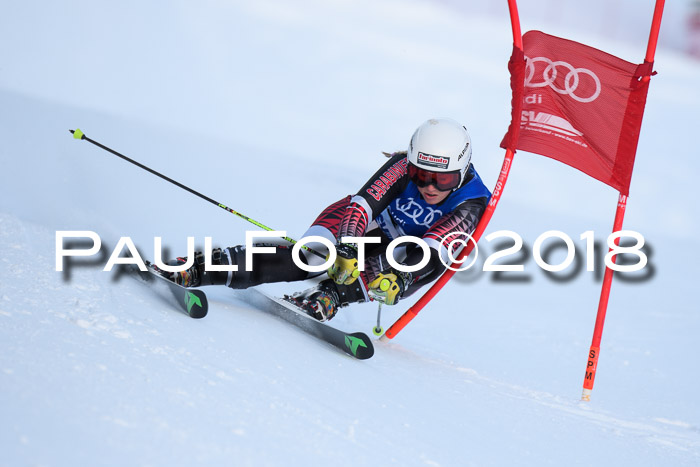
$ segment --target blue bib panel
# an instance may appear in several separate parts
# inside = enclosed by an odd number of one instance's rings
[[[417,187],[413,182],[409,181],[406,188],[376,219],[379,226],[389,239],[394,239],[401,236],[409,235],[421,238],[442,216],[451,212],[459,205],[467,200],[485,197],[490,199],[491,193],[485,186],[473,166],[468,170],[475,175],[468,183],[450,194],[444,201],[436,205],[429,205],[421,196]]]

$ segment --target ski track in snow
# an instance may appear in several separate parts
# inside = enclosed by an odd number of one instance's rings
[[[700,458],[697,451],[700,446],[700,428],[682,421],[673,421],[660,418],[649,420],[637,420],[627,419],[608,412],[592,408],[590,403],[573,401],[547,392],[538,391],[480,375],[475,370],[442,360],[422,357],[410,351],[400,350],[401,353],[409,353],[413,359],[434,368],[444,369],[453,380],[469,384],[477,384],[487,387],[499,396],[510,399],[526,401],[548,409],[548,413],[567,419],[569,423],[575,424],[580,422],[588,423],[617,436],[631,436],[681,452],[694,453],[693,457]],[[389,350],[384,348],[379,351]]]

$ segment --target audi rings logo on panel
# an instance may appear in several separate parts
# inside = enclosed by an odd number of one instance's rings
[[[584,103],[592,102],[598,98],[602,89],[600,81],[596,74],[590,70],[585,68],[576,68],[564,61],[553,61],[545,57],[539,57],[531,58],[526,56],[526,69],[525,86],[530,87],[544,87],[548,86],[559,94],[568,95],[576,101]],[[583,89],[579,89],[582,75],[587,75],[592,79],[595,85],[595,90],[591,93],[583,93]],[[536,62],[545,62],[547,65],[542,72],[542,81],[534,82]],[[555,84],[558,74],[562,70],[568,71],[563,80],[563,89]]]

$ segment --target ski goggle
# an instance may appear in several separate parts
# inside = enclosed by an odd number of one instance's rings
[[[451,190],[457,187],[461,180],[461,175],[460,170],[448,172],[434,172],[423,169],[409,163],[408,166],[408,173],[411,180],[417,186],[421,188],[431,185],[435,185],[438,190],[443,191]]]

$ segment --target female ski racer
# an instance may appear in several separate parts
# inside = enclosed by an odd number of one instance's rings
[[[315,235],[329,239],[336,247],[337,259],[327,272],[328,277],[316,286],[290,297],[299,306],[320,321],[332,319],[340,307],[356,302],[375,300],[391,306],[438,277],[446,268],[449,249],[456,236],[471,235],[485,210],[490,194],[471,163],[471,140],[465,127],[451,119],[439,118],[426,121],[414,132],[407,150],[386,155],[390,158],[354,196],[348,196],[327,207],[311,225],[303,237]],[[196,287],[208,285],[225,285],[234,289],[243,289],[266,283],[304,280],[324,273],[310,273],[295,264],[292,257],[292,246],[276,244],[274,253],[252,255],[252,270],[246,271],[246,253],[244,245],[212,250],[211,264],[219,266],[238,265],[237,271],[207,271],[203,255],[196,252],[193,265],[182,272],[172,273],[161,271],[164,276],[185,287]],[[425,262],[418,270],[407,272],[391,267],[386,257],[387,247],[391,241],[403,236],[413,236],[423,239],[429,247],[429,256],[415,243],[406,242],[393,251],[393,259],[402,266],[415,266]],[[342,242],[343,237],[374,237],[375,243],[364,244],[364,269],[358,266],[358,242]],[[301,260],[310,266],[322,264],[325,260],[302,249]],[[308,246],[324,255],[329,251],[323,244],[311,242]],[[177,258],[174,264],[184,265],[188,258]]]

